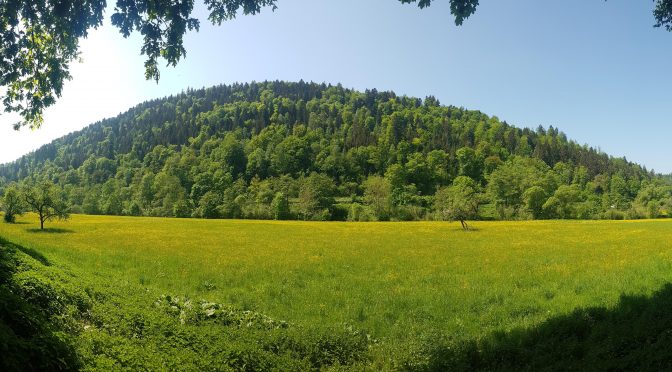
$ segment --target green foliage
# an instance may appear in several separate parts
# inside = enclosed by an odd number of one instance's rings
[[[672,187],[664,184],[649,183],[643,186],[632,204],[632,209],[635,215],[645,218],[657,218],[663,216],[663,215],[668,217],[671,215],[672,199]]]
[[[0,242],[0,291],[0,323],[13,331],[0,327],[0,347],[7,351],[0,360],[0,369],[13,370],[33,362],[34,369],[123,370],[452,370],[603,369],[658,370],[669,364],[669,283],[672,277],[668,221],[553,221],[477,222],[477,234],[464,234],[436,220],[413,223],[331,223],[288,221],[196,220],[75,215],[68,223],[55,222],[52,229],[36,233],[34,216],[20,216],[17,224],[0,224],[0,235],[23,245]],[[456,184],[475,184],[460,178]]]
[[[87,36],[89,31],[102,25],[106,1],[86,0],[82,1],[66,0],[55,3],[45,0],[24,1],[20,0],[5,0],[0,5],[0,27],[4,32],[0,39],[3,47],[0,53],[0,85],[8,90],[2,101],[6,111],[20,113],[22,121],[14,125],[17,129],[24,125],[38,127],[43,123],[43,110],[54,104],[57,98],[61,95],[64,81],[70,79],[70,65],[78,56],[80,39]],[[134,31],[143,34],[143,43],[140,52],[147,57],[144,63],[146,79],[160,80],[158,64],[162,59],[173,67],[187,54],[182,41],[186,32],[200,29],[200,20],[192,16],[195,1],[182,1],[176,4],[168,0],[134,1],[116,0],[110,22],[116,26],[124,37],[129,37]],[[246,15],[259,14],[263,8],[277,9],[277,0],[202,0],[209,12],[208,19],[211,23],[220,25],[224,21],[233,19],[241,12]],[[450,9],[456,25],[460,25],[477,10],[479,0],[450,0]],[[672,0],[658,0],[654,10],[655,26],[672,30]],[[357,144],[366,139],[360,131],[367,124],[368,118],[354,127],[350,137],[351,143]],[[403,4],[416,3],[421,8],[429,7],[433,0],[399,0]],[[529,155],[531,150],[527,141],[522,141],[516,150],[518,155]],[[425,103],[427,108],[438,106],[438,101],[433,97]],[[388,133],[394,139],[399,131],[393,124]],[[275,119],[279,122],[285,119],[285,113],[275,113]],[[344,117],[355,117],[351,114]]]
[[[24,185],[22,192],[27,206],[38,215],[40,223],[40,229],[44,229],[44,222],[55,220],[67,220],[69,217],[69,208],[63,194],[61,189],[49,181],[43,181],[38,184],[33,186],[28,185]]]
[[[434,207],[440,219],[451,221],[459,220],[464,230],[468,230],[467,220],[473,220],[477,215],[480,202],[478,191],[478,186],[474,180],[465,176],[459,176],[454,181],[452,185],[441,189],[436,193]]]
[[[42,114],[44,109],[53,104],[62,91],[64,80],[70,78],[69,65],[78,55],[79,39],[86,36],[89,29],[98,27],[102,22],[102,14],[106,4],[101,1],[87,1],[85,5],[68,1],[55,4],[45,0],[30,2],[19,0],[8,0],[0,3],[0,26],[3,30],[0,64],[0,86],[8,89],[2,100],[6,111],[18,112],[31,127],[39,127],[43,122]]]
[[[273,218],[277,220],[282,220],[289,219],[290,213],[289,201],[286,195],[281,192],[277,192],[274,197],[271,204],[271,209],[273,214]]]
[[[371,209],[378,220],[384,221],[389,219],[391,214],[392,202],[391,196],[392,194],[392,186],[388,179],[378,176],[370,176],[364,183],[364,195],[363,200]]]
[[[475,180],[479,180],[482,176],[483,170],[483,159],[478,155],[474,149],[468,147],[464,147],[456,150],[456,157],[458,162],[459,170],[459,175],[464,176],[471,178]]]
[[[656,22],[655,27],[665,27],[667,31],[672,31],[672,1],[668,0],[656,0],[656,6],[654,10],[654,15]]]
[[[370,209],[366,207],[359,203],[355,202],[350,205],[350,211],[349,209],[347,220],[356,222],[360,221],[364,222],[369,221],[375,221],[377,217],[373,213]]]
[[[218,218],[219,214],[218,207],[220,203],[220,198],[215,192],[209,191],[200,198],[199,202],[199,206],[196,210],[196,216],[203,218]]]
[[[8,223],[15,223],[16,217],[22,215],[26,207],[23,197],[20,192],[19,187],[15,184],[10,184],[9,186],[5,187],[1,205],[4,212],[4,221]]]
[[[542,208],[546,216],[550,218],[571,219],[577,217],[576,212],[576,206],[580,199],[580,191],[577,185],[561,185],[549,199],[544,204]]]
[[[75,337],[81,330],[81,326],[91,305],[90,299],[67,274],[49,266],[49,262],[37,252],[13,245],[3,240],[0,244],[0,348],[3,352],[0,362],[0,370],[77,370],[82,366],[74,346]]]
[[[547,196],[545,190],[539,186],[532,186],[523,192],[523,197],[525,205],[528,211],[534,219],[540,219],[543,215],[543,206],[547,199]]]
[[[61,94],[64,81],[71,79],[69,66],[78,56],[80,39],[87,36],[89,31],[102,25],[106,1],[88,0],[80,1],[68,0],[55,2],[44,0],[25,1],[21,0],[6,0],[0,3],[0,27],[3,31],[0,41],[3,47],[0,51],[0,86],[8,89],[3,101],[6,111],[19,113],[23,120],[15,125],[17,129],[26,124],[37,128],[43,123],[43,110],[52,105]],[[183,1],[176,3],[168,0],[134,1],[117,0],[114,4],[114,12],[111,16],[111,23],[116,26],[124,37],[129,37],[134,31],[143,34],[143,44],[140,51],[145,57],[145,79],[159,80],[160,74],[158,65],[161,58],[174,67],[187,53],[182,42],[185,34],[200,27],[200,21],[192,16],[194,1]],[[211,23],[220,25],[224,21],[234,19],[241,10],[244,15],[258,14],[264,8],[276,9],[276,0],[202,0],[209,12],[208,19]],[[451,11],[455,16],[457,25],[475,11],[478,0],[451,0]],[[421,0],[418,4],[421,9],[428,6],[432,0]],[[403,3],[411,3],[417,0],[399,0]]]
[[[176,201],[174,205],[173,206],[172,215],[179,218],[187,218],[191,216],[191,212],[192,208],[191,207],[187,201],[183,199],[179,199],[181,200]]]
[[[330,220],[331,214],[330,210],[334,203],[333,195],[335,187],[332,179],[324,175],[316,173],[312,173],[302,181],[297,201],[299,213],[304,220]]]
[[[220,143],[218,148],[214,149],[212,155],[212,159],[228,166],[228,171],[235,179],[246,170],[247,158],[240,140],[232,133],[228,133]]]
[[[460,25],[471,15],[475,12],[476,8],[479,4],[479,0],[450,0],[450,6],[451,12],[455,17],[455,24]],[[417,2],[420,8],[424,8],[430,6],[433,0],[399,0],[403,3],[413,3]]]
[[[282,211],[282,219],[422,220],[431,212],[437,190],[447,186],[459,175],[475,179],[484,202],[493,205],[499,219],[556,218],[603,218],[610,208],[634,217],[668,217],[669,195],[644,189],[651,184],[666,188],[669,182],[639,166],[570,141],[555,128],[519,129],[479,112],[439,105],[435,100],[396,96],[393,92],[359,91],[310,83],[265,82],[212,87],[142,104],[117,117],[100,122],[45,146],[11,164],[0,165],[0,177],[12,182],[28,179],[58,183],[73,210],[91,214],[176,217],[278,219],[274,195],[284,193],[289,210]],[[482,213],[477,219],[493,218]],[[352,203],[365,204],[363,210]]]
[[[548,165],[536,158],[528,158],[514,157],[492,172],[489,176],[487,187],[490,198],[496,205],[501,218],[510,218],[505,211],[511,209],[514,216],[519,214],[519,209],[524,206],[524,192],[535,185],[545,190],[553,190],[557,187],[554,178],[555,173],[551,171]]]
[[[246,371],[269,370],[307,370],[350,365],[364,361],[374,340],[368,335],[348,325],[307,328],[274,319],[260,313],[204,300],[195,301],[185,297],[161,295],[151,300],[146,289],[139,286],[114,287],[105,279],[92,276],[80,277],[81,273],[66,270],[60,265],[53,265],[37,252],[2,241],[0,248],[0,347],[3,351],[0,366],[3,370],[45,370],[154,369],[160,366],[173,370],[202,370],[211,368]]]

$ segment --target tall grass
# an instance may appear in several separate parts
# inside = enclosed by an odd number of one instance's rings
[[[437,337],[457,342],[482,339],[493,333],[532,328],[550,319],[570,314],[578,308],[595,307],[614,308],[622,295],[649,296],[672,280],[672,221],[550,221],[474,223],[475,231],[463,232],[458,224],[435,222],[389,223],[331,223],[140,218],[74,215],[70,221],[50,224],[47,232],[37,232],[35,216],[26,215],[13,225],[0,224],[0,235],[11,242],[39,252],[51,262],[69,267],[85,280],[104,281],[116,287],[141,286],[154,293],[166,293],[224,303],[306,326],[347,324],[364,331],[380,341],[375,358],[379,366],[399,366],[396,361],[424,357],[412,355]]]

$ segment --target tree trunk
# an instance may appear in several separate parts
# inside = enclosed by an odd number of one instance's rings
[[[43,230],[44,228],[44,219],[42,215],[40,215],[40,229]]]

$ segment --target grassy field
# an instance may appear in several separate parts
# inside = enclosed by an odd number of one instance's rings
[[[74,215],[70,221],[47,224],[46,232],[39,232],[35,216],[26,215],[16,225],[0,224],[0,238],[27,251],[39,253],[53,265],[67,269],[73,282],[102,295],[112,292],[117,309],[145,307],[138,293],[151,304],[163,295],[224,304],[283,320],[308,332],[340,326],[368,336],[366,355],[355,364],[357,368],[429,370],[448,366],[469,368],[544,366],[544,356],[533,350],[542,340],[550,350],[562,345],[579,366],[607,347],[605,358],[615,359],[613,353],[625,354],[622,342],[591,351],[581,343],[594,337],[609,339],[615,335],[593,335],[619,324],[658,316],[654,310],[667,300],[666,284],[672,281],[672,221],[576,221],[476,222],[474,231],[462,232],[457,223],[427,222],[382,223],[334,223],[167,219],[90,216]],[[102,314],[109,308],[94,301],[92,313]],[[656,329],[641,337],[658,339],[666,332]],[[111,356],[105,362],[118,367],[125,365]],[[654,361],[652,368],[668,363],[669,359]],[[90,356],[85,363],[103,363]],[[627,307],[636,302],[639,313]],[[567,346],[566,338],[579,337]],[[512,360],[502,361],[502,355],[511,355]],[[347,359],[335,364],[349,365]],[[635,350],[648,354],[653,350]]]

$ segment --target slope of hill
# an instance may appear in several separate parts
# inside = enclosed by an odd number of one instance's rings
[[[61,186],[75,213],[220,218],[398,220],[439,218],[435,208],[449,192],[436,194],[437,190],[450,186],[457,177],[470,177],[479,205],[479,218],[609,218],[666,216],[672,202],[672,193],[665,180],[645,168],[572,141],[555,128],[520,129],[482,113],[440,104],[435,98],[418,99],[374,90],[359,92],[341,87],[300,81],[220,85],[143,103],[114,118],[106,119],[50,143],[12,163],[0,166],[0,176],[4,183],[48,179]]]

